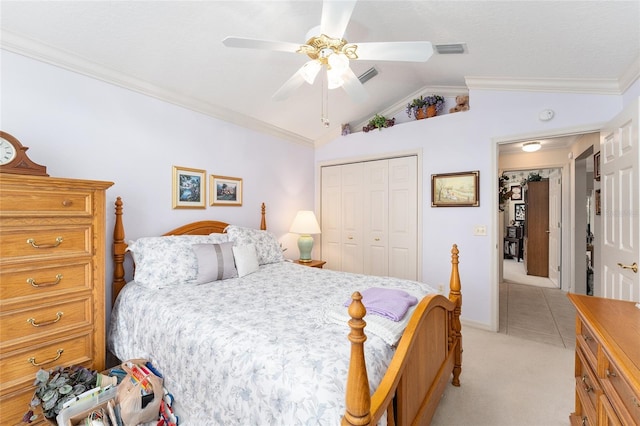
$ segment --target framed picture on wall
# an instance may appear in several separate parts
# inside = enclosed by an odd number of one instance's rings
[[[432,207],[475,207],[479,206],[479,171],[470,171],[468,172],[463,172],[432,175]]]
[[[206,180],[206,170],[195,169],[177,166],[173,166],[172,199],[172,204],[174,209],[183,208],[206,208],[206,194],[205,190]]]
[[[595,191],[595,204],[594,208],[596,216],[597,215],[601,215],[601,191],[602,190],[598,189],[596,190]]]
[[[210,175],[210,204],[213,206],[242,206],[242,194],[243,190],[242,185],[242,179],[234,177]]]
[[[520,185],[512,185],[510,188],[511,196],[511,200],[522,200],[522,190]]]
[[[515,221],[524,221],[525,219],[525,205],[524,203],[514,204],[514,217]]]
[[[593,155],[594,165],[594,180],[599,181],[600,181],[601,176],[600,169],[600,156],[601,158],[600,151]]]

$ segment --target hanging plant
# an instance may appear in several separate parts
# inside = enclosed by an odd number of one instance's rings
[[[512,192],[508,186],[509,176],[503,173],[499,178],[499,210],[504,212],[505,206],[505,202],[511,198]]]
[[[368,122],[367,126],[364,126],[363,129],[364,132],[368,132],[375,129],[382,130],[382,128],[392,127],[395,123],[395,118],[388,119],[382,115],[377,114]]]

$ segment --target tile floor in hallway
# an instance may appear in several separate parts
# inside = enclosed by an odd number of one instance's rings
[[[530,285],[504,282],[500,284],[500,299],[499,332],[526,339],[572,349],[575,349],[575,309],[567,297],[564,291],[554,288],[543,288]]]

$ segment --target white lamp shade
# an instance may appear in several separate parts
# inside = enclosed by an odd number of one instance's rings
[[[299,211],[296,216],[294,220],[290,229],[290,232],[304,235],[319,234],[321,233],[320,227],[313,211]]]

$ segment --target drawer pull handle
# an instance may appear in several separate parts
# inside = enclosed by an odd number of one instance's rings
[[[29,277],[26,281],[34,287],[38,288],[45,287],[54,286],[60,283],[63,276],[62,274],[57,274],[56,277],[56,281],[50,282],[41,283],[41,284],[36,283],[35,279]]]
[[[588,424],[588,420],[586,416],[582,418],[581,426],[582,424],[582,426],[586,426]]]
[[[65,207],[69,207],[74,203],[70,200],[63,200],[62,205]]]
[[[62,242],[64,237],[58,236],[55,241],[57,241],[55,243],[46,245],[40,245],[36,244],[35,240],[32,238],[27,239],[27,244],[29,244],[33,247],[38,249],[41,248],[53,248],[58,247]]]
[[[348,236],[348,239],[351,240],[353,239],[353,236]]]
[[[585,386],[584,387],[585,392],[589,393],[590,392],[594,389],[590,386],[588,384],[586,380],[587,380],[587,376],[585,375],[582,376],[582,381]]]
[[[60,311],[56,313],[56,318],[52,320],[41,322],[39,323],[38,324],[34,318],[30,318],[26,321],[35,327],[38,327],[50,325],[59,322],[62,317],[64,312]]]
[[[375,241],[380,241],[380,238],[375,238]]]
[[[27,360],[34,366],[39,366],[57,361],[61,356],[64,350],[62,349],[58,349],[57,351],[57,355],[53,358],[39,363],[37,362],[36,361],[35,357],[31,357]]]
[[[607,377],[617,377],[617,375],[615,371],[611,371],[608,369],[607,368],[605,372]]]
[[[632,265],[625,265],[621,263],[617,263],[617,265],[623,269],[630,269],[635,273],[639,272],[638,271],[638,265],[635,261]]]
[[[587,341],[592,340],[591,336],[584,334],[582,336],[585,341]]]

